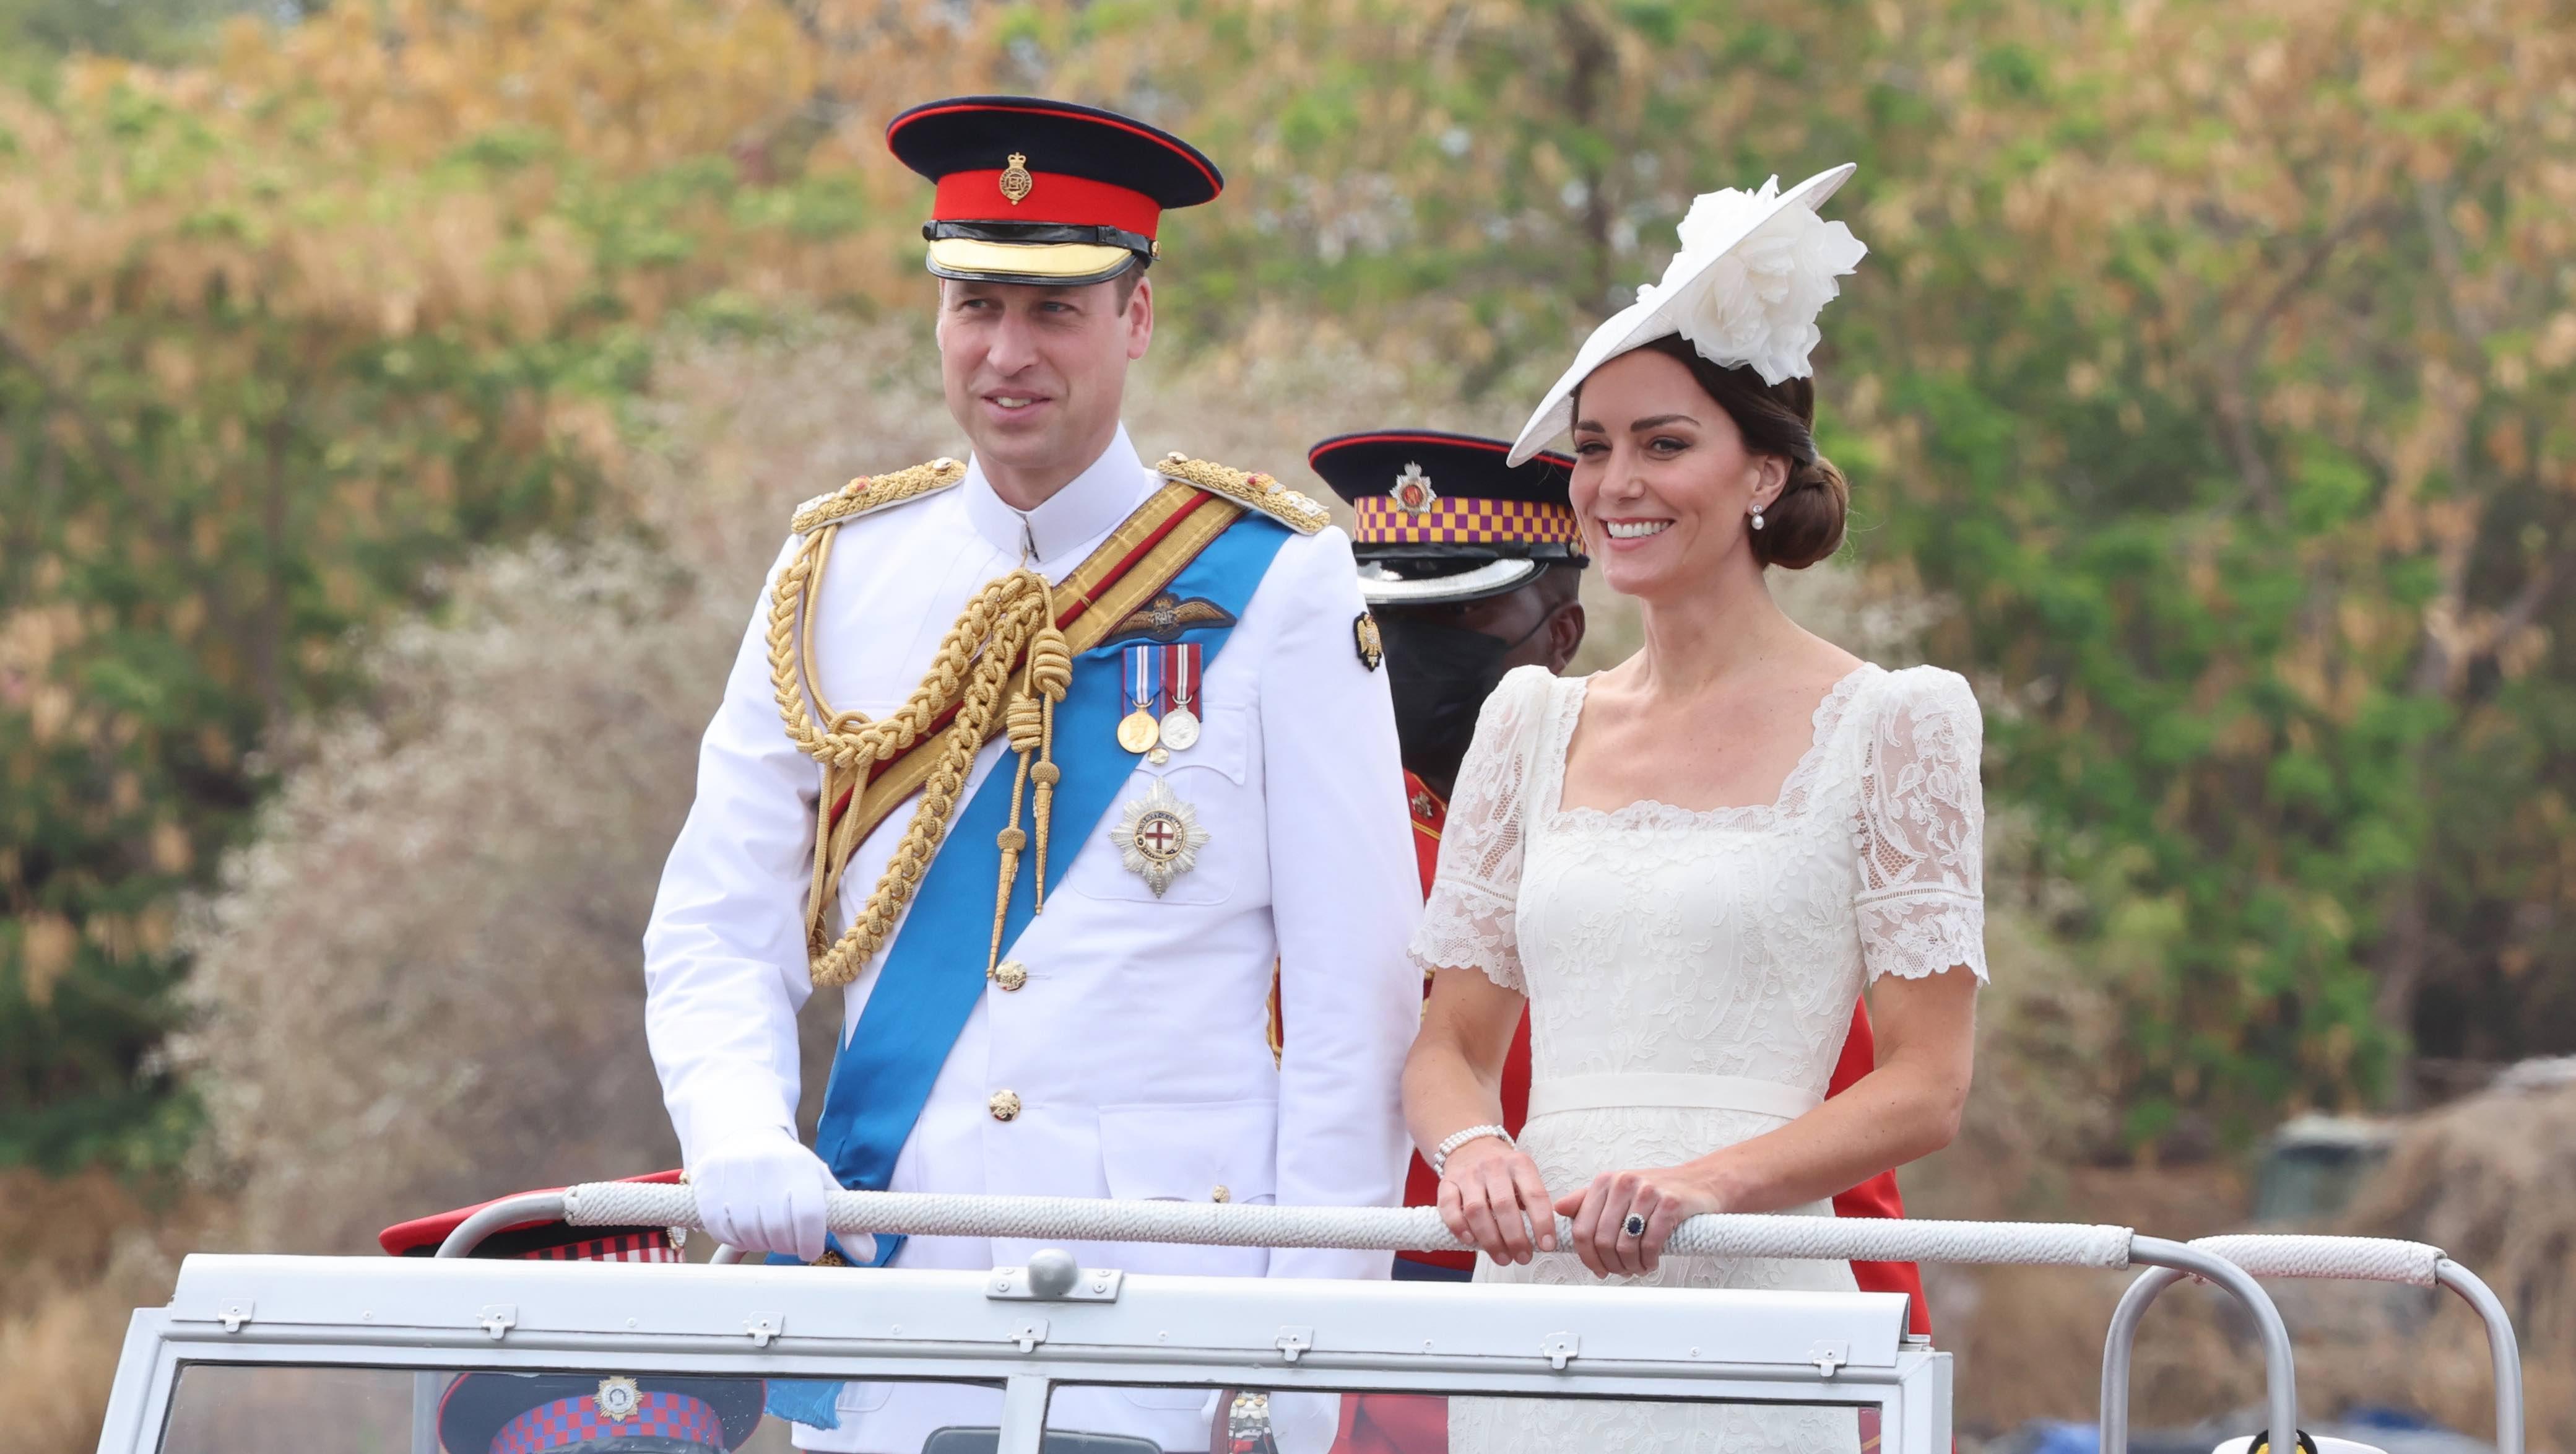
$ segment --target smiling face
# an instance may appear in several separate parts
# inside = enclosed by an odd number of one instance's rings
[[[1734,419],[1699,384],[1681,361],[1657,350],[1641,348],[1606,362],[1583,382],[1577,400],[1571,497],[1591,550],[1607,584],[1621,593],[1648,599],[1703,585],[1724,569],[1761,570],[1747,540],[1749,513],[1774,501],[1788,478],[1789,462],[1778,455],[1749,453]]]
[[[1083,286],[1057,287],[950,280],[942,282],[937,332],[946,402],[995,488],[1020,509],[1032,507],[1097,459],[1116,432],[1128,366],[1146,352],[1152,333],[1151,282],[1133,277]]]

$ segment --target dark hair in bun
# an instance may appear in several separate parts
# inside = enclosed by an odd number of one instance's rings
[[[1789,477],[1780,495],[1764,511],[1764,528],[1747,534],[1755,558],[1763,564],[1800,570],[1832,555],[1844,538],[1850,487],[1840,470],[1817,450],[1813,439],[1814,393],[1812,378],[1792,378],[1772,386],[1749,366],[1720,366],[1704,358],[1680,335],[1666,335],[1637,349],[1665,354],[1686,365],[1701,389],[1733,419],[1748,453],[1776,455],[1789,463]],[[1573,397],[1579,414],[1580,387]]]

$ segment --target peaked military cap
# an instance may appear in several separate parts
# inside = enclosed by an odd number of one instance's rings
[[[1070,286],[1106,281],[1154,260],[1159,219],[1164,210],[1205,204],[1221,193],[1224,178],[1208,157],[1177,137],[1125,115],[1068,102],[1013,96],[968,96],[926,103],[899,114],[887,127],[887,144],[897,159],[938,186],[932,219],[924,227],[930,272],[951,279]]]
[[[441,1399],[438,1418],[439,1441],[448,1454],[625,1454],[633,1451],[732,1450],[750,1437],[764,1416],[765,1379],[473,1372],[453,1379]],[[577,1227],[558,1219],[541,1218],[501,1228],[484,1238],[468,1255],[479,1258],[555,1261],[677,1263],[683,1258],[669,1229],[660,1227]],[[379,1234],[380,1245],[392,1256],[431,1257],[453,1231],[487,1202],[397,1224]],[[635,1182],[673,1184],[682,1178],[678,1170],[625,1178]]]
[[[666,1454],[695,1449],[732,1450],[750,1438],[763,1417],[767,1385],[761,1378],[704,1378],[586,1374],[474,1372],[455,1379],[439,1402],[438,1437],[448,1454],[583,1454],[645,1450]]]
[[[660,1227],[577,1227],[561,1220],[541,1218],[496,1229],[470,1252],[471,1257],[553,1261],[680,1262],[685,1260],[669,1228]],[[386,1253],[397,1256],[433,1257],[443,1243],[468,1217],[494,1202],[485,1202],[399,1223],[380,1232],[378,1242]],[[650,1184],[677,1184],[682,1173],[676,1169],[623,1179]]]
[[[1506,464],[1507,441],[1422,429],[1387,429],[1337,436],[1312,446],[1308,463],[1355,510],[1354,553],[1359,560],[1363,597],[1372,605],[1470,601],[1516,589],[1552,563],[1587,564],[1569,492],[1572,457],[1547,451],[1518,466]]]

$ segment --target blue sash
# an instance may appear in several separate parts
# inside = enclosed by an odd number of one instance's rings
[[[1015,772],[1007,759],[996,767],[957,817],[922,881],[902,930],[886,954],[860,1019],[834,1059],[817,1130],[816,1149],[846,1189],[883,1190],[955,1040],[982,996],[1000,863],[997,836],[1007,822]],[[1121,668],[1124,643],[1105,642],[1079,655],[1066,698],[1057,708],[1053,755],[1063,774],[1053,798],[1050,865],[1061,879],[1133,775],[1136,759],[1116,743],[1116,726],[1126,710]],[[1238,619],[1289,532],[1269,518],[1248,513],[1211,542],[1164,588],[1183,599],[1204,598]],[[1034,856],[1025,854],[1003,926],[1006,955],[1032,916],[1035,889]],[[1213,663],[1231,631],[1225,625],[1186,630],[1180,639],[1200,641],[1203,662]],[[842,1257],[855,1265],[881,1266],[901,1248],[902,1237],[880,1235],[874,1258]]]

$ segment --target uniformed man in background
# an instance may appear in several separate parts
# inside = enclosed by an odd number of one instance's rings
[[[966,97],[914,107],[889,124],[890,150],[937,186],[928,245],[945,399],[972,453],[855,480],[800,507],[702,747],[696,801],[670,857],[645,942],[650,1043],[706,1226],[724,1242],[801,1261],[969,1269],[1024,1262],[1037,1243],[955,1238],[826,1240],[824,1197],[832,1188],[1393,1206],[1407,1155],[1397,1084],[1420,1004],[1403,944],[1419,911],[1393,716],[1347,542],[1318,504],[1266,477],[1178,456],[1142,462],[1119,419],[1128,368],[1150,345],[1160,216],[1219,195],[1219,170],[1187,142],[1129,117],[1041,98]],[[998,1424],[998,1390],[849,1383],[798,1432],[804,1446],[909,1454],[937,1427]],[[1083,1263],[1165,1273],[1385,1277],[1386,1253],[1071,1243]],[[1165,1450],[1207,1449],[1214,1397],[1186,1391],[1059,1388],[1050,1425],[1151,1438]],[[816,987],[843,987],[842,1034],[813,1149],[797,1139],[797,1012]],[[1330,1395],[1319,1411],[1273,1408],[1283,1450],[1320,1450],[1333,1431]],[[1296,1041],[1275,1064],[1266,1040],[1274,960]]]

